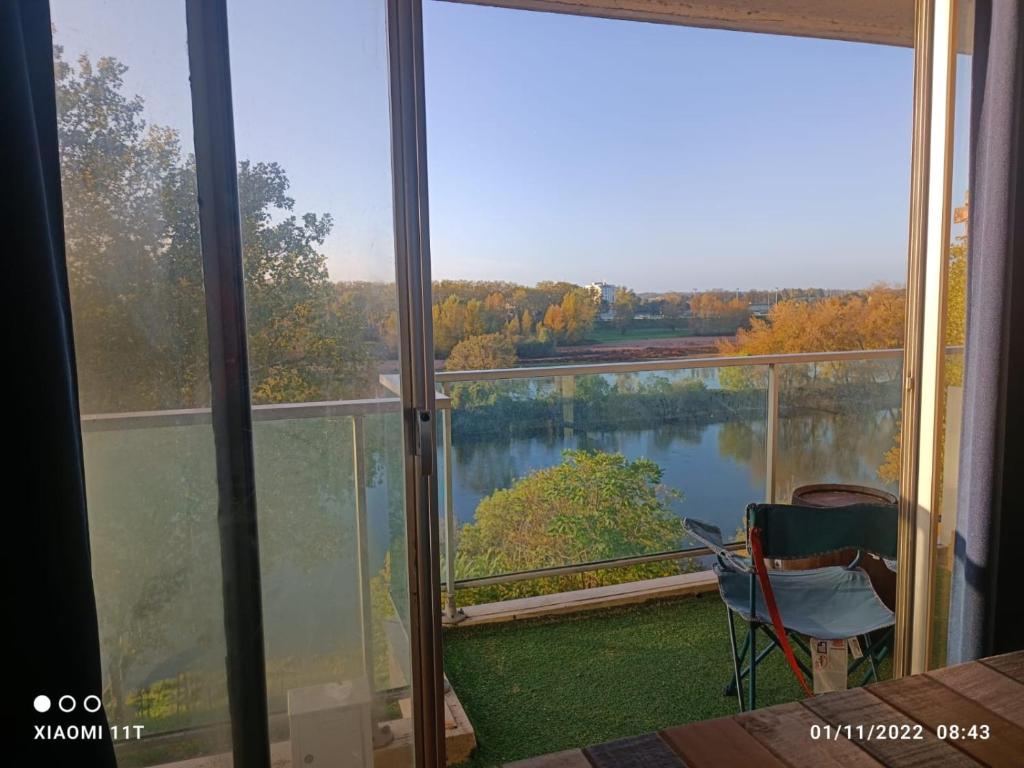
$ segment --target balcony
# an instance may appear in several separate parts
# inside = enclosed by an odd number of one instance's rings
[[[706,551],[683,539],[633,537],[628,529],[596,537],[592,550],[577,544],[523,548],[520,541],[482,557],[459,547],[481,501],[539,472],[562,466],[565,449],[655,462],[658,501],[672,521],[689,514],[738,532],[744,506],[751,501],[788,498],[795,486],[815,481],[876,485],[899,424],[901,350],[706,358],[502,370],[438,372],[441,577],[448,590],[443,612],[448,624],[446,647],[452,713],[463,708],[480,735],[484,765],[729,713],[736,702],[721,693],[730,671],[725,615],[716,595],[608,609],[608,605],[714,591]],[[372,684],[376,721],[391,722],[402,746],[401,713],[409,707],[408,651],[401,580],[390,578],[390,553],[405,549],[399,410],[393,377],[381,376],[382,396],[375,399],[254,406],[263,586],[272,735],[279,748],[288,739],[287,690],[339,677],[366,676]],[[219,596],[203,593],[204,575],[180,562],[218,562],[207,409],[85,416],[93,538],[109,549],[96,559],[101,621],[109,711],[130,708],[152,735],[124,754],[125,765],[146,765],[216,752],[222,743],[223,665],[213,641],[221,619]],[[500,616],[508,598],[532,598],[548,607],[530,615],[602,608],[590,613],[472,628],[483,611]],[[798,692],[778,658],[765,674],[765,702],[789,700]],[[104,468],[117,464],[119,477],[140,477],[137,488],[103,486]],[[582,607],[579,588],[601,588],[612,596]],[[178,627],[173,636],[152,632],[154,625]]]

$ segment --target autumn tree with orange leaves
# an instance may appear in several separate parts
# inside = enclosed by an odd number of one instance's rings
[[[811,302],[788,300],[773,305],[766,319],[752,318],[749,329],[739,328],[734,341],[725,339],[718,346],[723,355],[748,355],[897,348],[902,346],[905,309],[905,290],[879,285],[861,293],[851,293]]]

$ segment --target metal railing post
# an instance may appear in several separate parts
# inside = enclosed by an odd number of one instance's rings
[[[771,362],[768,367],[766,430],[766,456],[765,499],[766,503],[776,503],[776,477],[779,410],[779,390],[777,365]]]
[[[574,425],[574,405],[576,385],[576,377],[571,375],[561,377],[562,412],[563,416],[563,436],[566,441],[572,440],[575,434]]]
[[[457,609],[456,598],[455,565],[457,550],[456,528],[454,512],[452,454],[452,409],[450,407],[441,411],[443,434],[444,498],[445,527],[445,612],[444,619],[446,623],[457,623],[464,615]],[[446,388],[442,385],[442,391],[447,394]]]

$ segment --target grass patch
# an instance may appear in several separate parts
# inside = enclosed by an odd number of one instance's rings
[[[939,564],[935,570],[935,581],[933,585],[933,606],[931,632],[931,650],[930,669],[936,669],[947,665],[947,650],[949,613],[951,593],[951,571]]]
[[[606,344],[621,343],[622,341],[652,339],[684,337],[689,337],[693,335],[691,331],[687,330],[664,328],[628,328],[624,334],[616,328],[595,327],[588,335],[587,343],[598,344]]]
[[[476,731],[478,747],[468,766],[487,766],[561,750],[590,745],[698,720],[737,713],[736,698],[723,696],[723,688],[732,672],[725,610],[717,595],[706,595],[559,617],[446,630],[444,655],[447,674]],[[795,700],[802,695],[781,653],[775,651],[758,668],[758,700],[765,705]],[[888,676],[889,662],[882,664],[882,676]]]

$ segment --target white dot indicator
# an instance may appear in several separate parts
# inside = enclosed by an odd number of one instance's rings
[[[40,713],[46,713],[51,707],[51,701],[49,697],[45,695],[39,695],[35,697],[33,704],[36,711]]]

